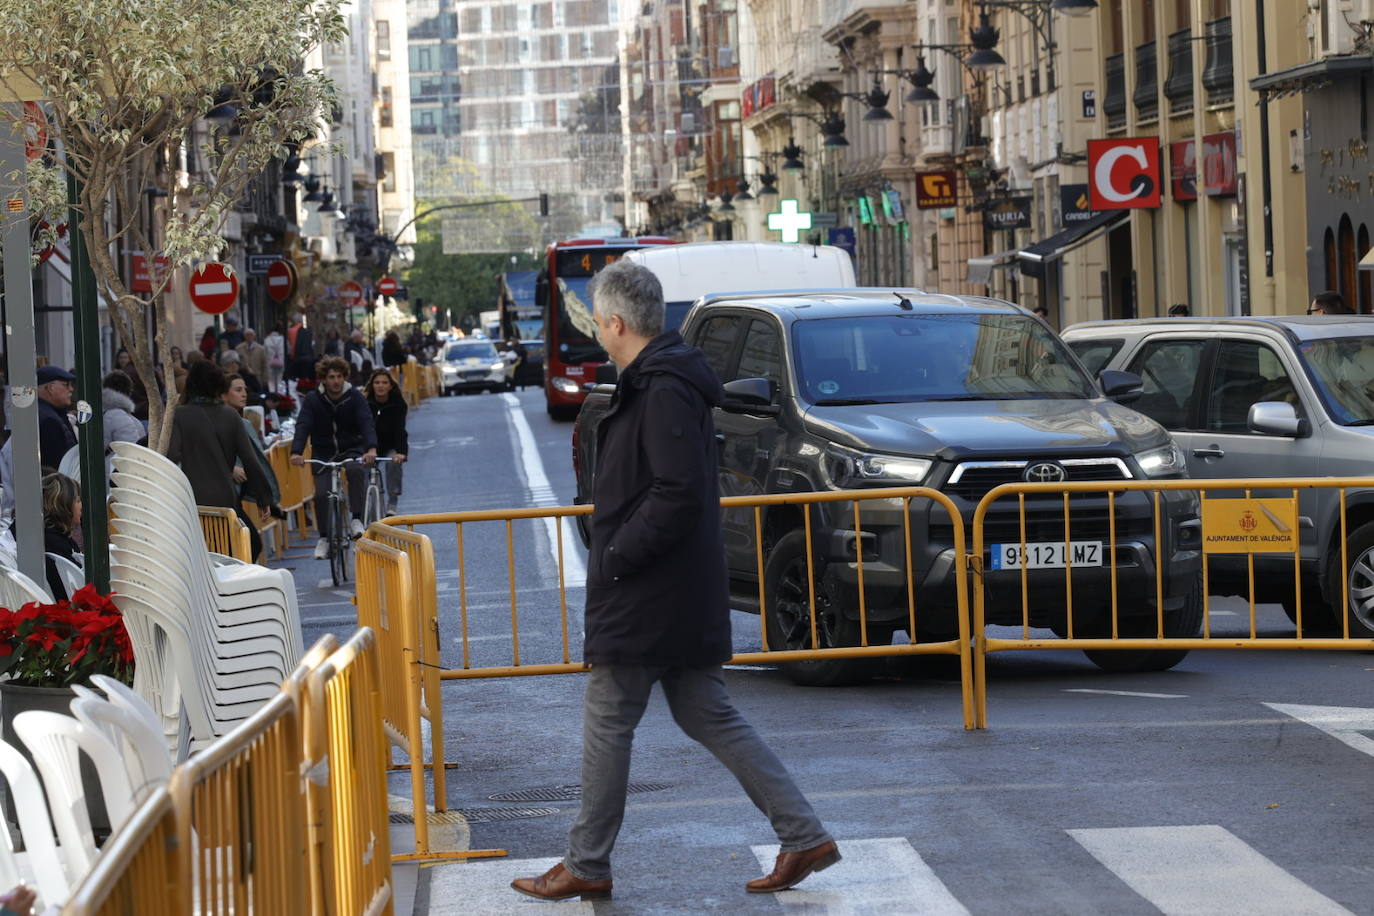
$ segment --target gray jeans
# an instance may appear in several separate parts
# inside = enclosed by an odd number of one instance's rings
[[[633,735],[645,709],[654,683],[659,681],[675,721],[686,735],[703,745],[732,772],[756,807],[768,817],[784,852],[809,849],[832,839],[778,758],[729,701],[720,666],[697,668],[624,666],[593,666],[589,673],[584,702],[584,731],[581,810],[571,830],[565,868],[583,880],[605,880],[611,877],[610,856],[623,819],[630,766]]]

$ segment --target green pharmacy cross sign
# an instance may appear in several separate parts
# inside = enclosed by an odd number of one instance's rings
[[[785,199],[780,202],[780,210],[769,214],[767,223],[769,230],[778,231],[782,234],[782,241],[788,243],[795,243],[799,241],[801,231],[812,229],[812,214],[808,212],[799,212],[798,200],[793,199]]]

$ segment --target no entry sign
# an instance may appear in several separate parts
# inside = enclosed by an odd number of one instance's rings
[[[267,294],[274,302],[283,303],[290,299],[295,293],[297,288],[297,274],[293,264],[285,260],[273,261],[268,268],[266,275],[266,288]]]
[[[217,262],[210,262],[202,265],[193,272],[189,284],[189,294],[194,305],[202,311],[211,314],[222,314],[236,303],[239,290],[239,282],[231,265]]]
[[[395,295],[398,289],[398,283],[392,276],[384,276],[378,281],[377,290],[380,295],[390,297]]]
[[[344,305],[350,307],[354,306],[360,303],[364,295],[364,291],[360,284],[354,281],[347,281],[339,286],[337,292],[338,298],[343,301]]]

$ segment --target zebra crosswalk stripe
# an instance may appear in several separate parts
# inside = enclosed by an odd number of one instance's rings
[[[957,900],[905,838],[839,840],[842,858],[839,863],[809,877],[798,887],[775,896],[784,913],[881,914],[935,916],[967,916],[969,911]],[[764,873],[771,871],[779,849],[777,845],[751,847]]]
[[[476,861],[433,869],[431,875],[429,916],[508,916],[523,904],[537,905],[510,888],[510,882],[517,878],[540,875],[560,861],[559,857],[537,859],[497,859]],[[539,912],[555,913],[559,916],[595,913],[594,904],[574,899],[546,905]]]
[[[1196,916],[1200,914],[1244,913],[1248,916],[1334,916],[1351,912],[1311,888],[1230,832],[1217,825],[1073,829],[1067,832],[1095,858],[1167,916]]]

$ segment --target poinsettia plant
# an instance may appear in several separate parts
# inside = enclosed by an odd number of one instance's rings
[[[22,686],[61,687],[87,682],[93,674],[105,674],[132,684],[134,655],[121,613],[108,596],[87,585],[74,593],[70,599],[49,604],[30,601],[17,610],[0,608],[0,674],[9,674],[11,683]]]

